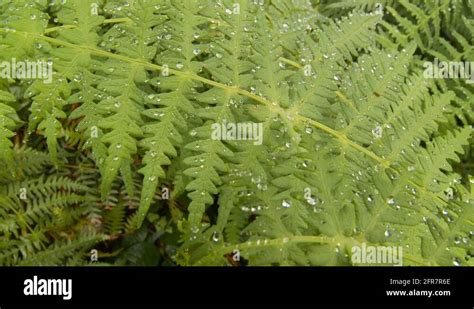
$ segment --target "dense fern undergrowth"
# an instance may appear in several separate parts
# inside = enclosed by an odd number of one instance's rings
[[[437,61],[474,62],[474,0],[312,0],[28,0],[5,0],[0,2],[0,63],[40,62],[52,71],[49,79],[7,75],[7,65],[0,67],[0,265],[218,265],[354,265],[354,246],[393,247],[403,248],[403,266],[474,266],[474,233],[472,117],[474,84],[463,78],[426,78],[424,63]],[[247,135],[231,130],[247,129]]]

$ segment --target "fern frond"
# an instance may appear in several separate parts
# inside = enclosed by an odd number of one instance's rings
[[[100,262],[121,265],[230,265],[264,265],[353,265],[352,247],[362,245],[403,247],[404,265],[472,265],[472,114],[474,89],[464,80],[427,80],[421,68],[425,61],[439,60],[466,61],[472,57],[473,11],[467,0],[389,1],[274,1],[224,0],[215,2],[158,0],[37,2],[5,1],[0,4],[0,59],[52,61],[53,73],[51,83],[7,77],[0,84],[0,161],[12,167],[0,172],[0,264],[5,265],[90,265],[89,249],[101,249]],[[258,132],[227,133],[239,124],[258,128]],[[233,259],[236,254],[243,258],[240,262]]]

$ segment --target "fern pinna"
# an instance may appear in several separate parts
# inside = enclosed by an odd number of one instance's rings
[[[423,62],[437,60],[472,62],[474,33],[473,0],[412,1],[196,0],[55,0],[6,0],[0,4],[0,59],[2,63],[39,61],[52,68],[50,79],[8,77],[8,65],[2,66],[0,85],[0,159],[2,163],[0,186],[0,263],[4,265],[230,265],[229,257],[245,265],[359,265],[354,259],[354,246],[395,246],[403,249],[403,265],[473,265],[474,212],[472,186],[472,82],[460,79],[429,79],[423,73]]]

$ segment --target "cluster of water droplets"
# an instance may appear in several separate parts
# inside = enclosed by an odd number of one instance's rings
[[[259,212],[263,209],[265,208],[260,205],[256,205],[254,206],[241,206],[241,210],[244,212],[258,213]]]
[[[267,186],[266,180],[265,178],[260,176],[255,176],[257,177],[251,177],[251,182],[256,185],[257,189],[260,191],[266,191],[268,188],[268,184]]]

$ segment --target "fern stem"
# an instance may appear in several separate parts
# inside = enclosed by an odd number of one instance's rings
[[[339,91],[335,91],[336,96],[343,102],[352,109],[356,112],[358,113],[358,111],[355,107],[352,101],[350,100]]]
[[[361,246],[361,243],[352,238],[349,238],[342,235],[338,235],[334,237],[322,236],[297,236],[273,239],[271,240],[265,240],[249,241],[235,245],[218,247],[211,255],[224,255],[231,250],[245,251],[245,250],[268,247],[279,247],[291,244],[306,243],[327,244],[331,244],[347,248],[351,248],[353,246]],[[404,254],[403,259],[414,263],[420,266],[429,266],[436,265],[438,264],[417,257],[409,254]],[[382,246],[379,244],[371,243],[364,240],[369,246]],[[200,265],[199,261],[196,265]]]
[[[46,34],[57,31],[64,29],[72,29],[78,27],[74,25],[62,25],[60,26],[54,27],[46,29],[45,29],[44,33]]]
[[[280,61],[284,62],[294,67],[300,69],[304,67],[300,64],[296,62],[286,58],[282,57],[279,57]]]
[[[65,29],[72,29],[77,28],[77,25],[63,25],[59,26],[46,29],[43,34],[47,34],[52,32],[59,31]],[[111,19],[105,19],[103,22],[103,24],[122,23],[132,21],[128,18],[113,18]]]
[[[286,245],[290,243],[312,243],[325,244],[334,243],[335,239],[330,237],[322,236],[293,236],[293,237],[270,239],[272,240],[265,240],[249,241],[242,243],[229,246],[221,246],[217,248],[209,255],[222,256],[230,251],[235,250],[241,251],[251,249],[257,248],[272,247]],[[200,265],[199,261],[194,265]]]
[[[129,22],[133,21],[129,18],[114,18],[110,19],[105,19],[103,23],[103,24],[120,23]]]
[[[388,161],[381,158],[371,151],[361,146],[347,138],[345,135],[323,124],[309,118],[303,117],[305,116],[296,115],[296,118],[299,118],[302,122],[306,122],[310,123],[314,126],[332,135],[337,138],[342,142],[349,145],[354,148],[370,157],[379,163],[386,168],[390,168],[389,165],[390,165]]]

